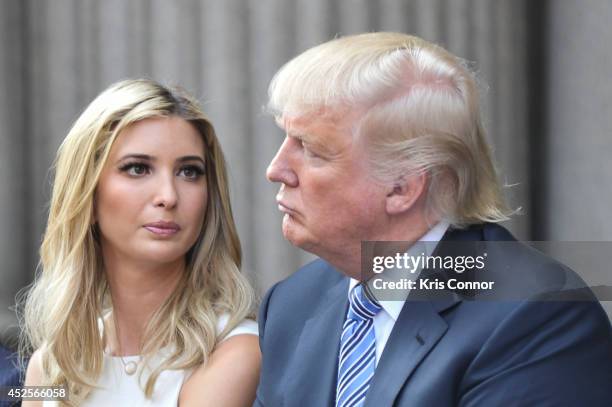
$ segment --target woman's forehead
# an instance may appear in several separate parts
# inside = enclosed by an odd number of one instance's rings
[[[205,146],[202,136],[192,124],[179,117],[174,116],[170,117],[145,119],[132,124],[120,131],[115,140],[111,149],[112,156],[129,152],[137,152],[146,154],[157,153],[178,153],[203,154]]]

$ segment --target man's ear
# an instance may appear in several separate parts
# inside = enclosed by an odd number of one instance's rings
[[[423,194],[426,191],[427,177],[424,172],[420,172],[413,175],[403,177],[396,181],[386,197],[386,210],[388,215],[396,215],[410,210]]]

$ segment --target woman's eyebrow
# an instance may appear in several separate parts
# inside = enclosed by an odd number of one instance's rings
[[[153,161],[156,159],[155,158],[149,155],[145,154],[126,154],[118,159],[116,162],[118,163],[127,159],[137,159],[149,161]]]
[[[155,161],[156,157],[145,154],[126,154],[116,161],[117,163],[121,162],[127,159],[136,159],[148,161]],[[204,166],[205,162],[201,156],[195,155],[189,155],[181,157],[176,160],[177,162],[200,161]]]
[[[200,156],[195,155],[191,155],[189,156],[184,156],[177,159],[177,162],[197,161],[200,161],[204,166],[205,162],[204,159]]]

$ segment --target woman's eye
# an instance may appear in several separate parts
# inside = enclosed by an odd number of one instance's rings
[[[122,171],[131,176],[137,177],[140,176],[146,175],[149,171],[149,166],[145,164],[137,163],[129,163],[121,167],[121,172]]]
[[[186,178],[193,180],[197,179],[204,174],[204,170],[201,168],[197,166],[186,166],[182,168],[181,168],[179,172],[179,175],[183,176]]]

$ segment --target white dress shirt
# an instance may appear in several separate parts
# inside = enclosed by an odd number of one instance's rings
[[[396,321],[403,307],[410,290],[402,290],[402,294],[405,294],[403,300],[379,300],[382,309],[373,319],[376,341],[376,363],[377,365]],[[417,241],[422,242],[435,242],[435,244],[419,245],[419,248],[426,251],[425,255],[431,255],[449,227],[449,223],[445,221],[441,221],[432,228]],[[387,270],[376,277],[385,280],[392,280],[394,276],[394,270]],[[349,285],[349,292],[355,285],[360,284],[358,280],[351,278]],[[411,274],[416,279],[420,271],[420,269]],[[417,245],[416,244],[406,251],[410,254]],[[406,271],[402,271],[404,276]],[[411,253],[415,255],[419,253]]]

